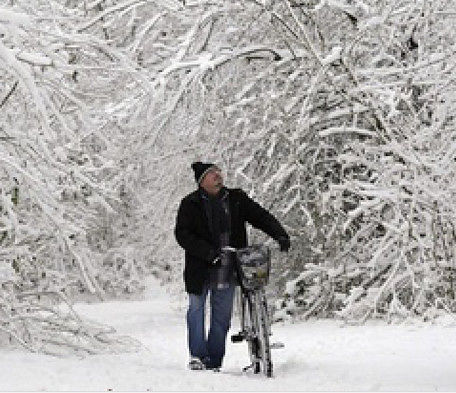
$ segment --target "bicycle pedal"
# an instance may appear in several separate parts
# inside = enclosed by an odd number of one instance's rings
[[[245,337],[243,333],[242,335],[242,332],[234,335],[231,335],[231,341],[234,343],[238,343],[243,341]]]
[[[281,342],[274,342],[276,343],[271,343],[270,346],[271,349],[281,349],[285,347],[285,345]]]
[[[242,371],[245,372],[249,370],[249,369],[253,369],[255,366],[255,362],[251,363],[250,365],[243,367]]]

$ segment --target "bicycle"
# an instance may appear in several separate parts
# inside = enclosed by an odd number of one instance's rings
[[[265,291],[265,287],[268,283],[271,261],[269,248],[264,245],[254,245],[238,249],[230,247],[225,247],[224,251],[232,252],[235,256],[235,263],[236,271],[241,290],[241,308],[240,312],[241,330],[240,332],[231,336],[232,343],[247,341],[251,364],[245,367],[242,371],[246,371],[251,368],[255,374],[262,372],[268,377],[272,377],[273,369],[270,340],[271,332],[267,301]],[[280,347],[283,345],[279,344],[274,347]]]

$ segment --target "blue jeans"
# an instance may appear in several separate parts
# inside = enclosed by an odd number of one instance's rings
[[[208,367],[220,367],[225,353],[226,336],[230,326],[235,286],[233,285],[225,289],[209,289],[205,287],[201,295],[189,294],[189,305],[187,313],[188,340],[189,350],[191,356],[200,358]],[[205,323],[205,301],[210,290],[210,327],[206,340]]]

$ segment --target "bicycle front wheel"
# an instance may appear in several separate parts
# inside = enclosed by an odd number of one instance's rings
[[[264,374],[268,377],[272,377],[273,368],[271,354],[269,337],[270,335],[270,324],[268,312],[267,302],[264,290],[260,290],[255,293],[255,302],[257,314],[258,350],[261,363],[261,367]]]
[[[261,368],[260,364],[261,356],[260,352],[259,335],[259,327],[258,308],[256,303],[254,294],[251,292],[244,297],[243,313],[244,329],[247,334],[246,336],[248,344],[249,354],[254,373],[259,373]]]

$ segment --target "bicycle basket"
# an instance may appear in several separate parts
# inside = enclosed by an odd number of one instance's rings
[[[254,245],[239,249],[236,252],[239,279],[243,287],[249,290],[255,290],[263,287],[268,283],[270,268],[270,252],[269,248],[263,245]]]

